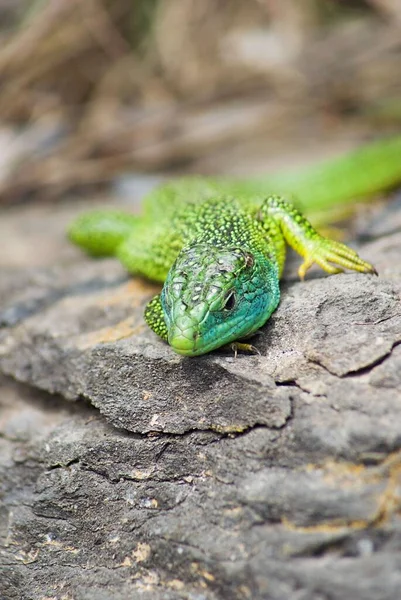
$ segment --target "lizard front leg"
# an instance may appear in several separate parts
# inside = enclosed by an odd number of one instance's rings
[[[168,332],[164,317],[160,294],[152,298],[145,308],[144,317],[146,322],[149,327],[159,336],[165,341],[168,341]]]
[[[263,202],[258,215],[262,222],[272,220],[278,225],[287,243],[305,259],[298,271],[300,278],[304,279],[307,270],[316,262],[323,270],[331,274],[342,272],[344,268],[363,273],[377,274],[376,269],[369,263],[360,258],[356,252],[344,244],[327,238],[320,235],[309,222],[295,207],[278,196],[271,196]]]
[[[69,239],[90,255],[99,257],[106,256],[114,256],[119,246],[134,232],[140,227],[141,223],[140,217],[118,210],[94,210],[77,217],[70,226],[68,232]]]

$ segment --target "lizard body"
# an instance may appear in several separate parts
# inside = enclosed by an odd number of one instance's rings
[[[118,211],[95,211],[79,217],[71,226],[69,233],[71,240],[93,255],[115,255],[129,272],[164,284],[162,291],[150,301],[145,310],[145,320],[154,332],[169,343],[177,353],[189,356],[200,355],[253,334],[266,322],[279,303],[279,282],[284,266],[287,243],[305,259],[298,272],[302,279],[309,267],[315,262],[331,275],[345,268],[364,273],[375,273],[374,267],[360,258],[356,252],[345,245],[321,236],[298,210],[280,196],[265,194],[268,182],[232,182],[198,177],[173,181],[152,192],[144,202],[144,213],[140,217]],[[302,203],[306,189],[310,187],[313,209],[319,205],[317,198],[320,189],[324,208],[330,205],[330,195],[337,200],[339,194],[335,187],[336,182],[344,198],[365,196],[386,188],[401,180],[401,137],[376,144],[326,164],[323,170],[301,173],[298,178],[298,188]],[[286,180],[290,193],[297,194],[297,176],[282,177],[281,184],[276,185],[282,190]],[[238,345],[251,350],[246,343]]]

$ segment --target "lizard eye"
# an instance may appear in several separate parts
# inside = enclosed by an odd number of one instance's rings
[[[245,266],[250,268],[253,267],[254,263],[254,257],[251,253],[247,252],[245,252]]]
[[[235,306],[236,302],[236,298],[234,290],[230,290],[226,295],[224,300],[223,309],[225,310],[232,311]]]

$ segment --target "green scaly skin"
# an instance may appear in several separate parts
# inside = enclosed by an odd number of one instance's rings
[[[139,217],[118,211],[97,211],[80,216],[72,225],[69,232],[70,239],[91,254],[97,256],[115,255],[129,272],[164,284],[162,292],[151,300],[145,310],[145,320],[154,332],[169,343],[177,353],[188,356],[197,356],[252,335],[266,322],[280,301],[279,280],[283,270],[287,243],[305,259],[298,271],[302,280],[313,262],[330,274],[341,272],[344,268],[363,273],[376,274],[374,267],[360,258],[357,253],[345,245],[321,236],[296,208],[279,196],[265,194],[275,179],[246,182],[222,181],[198,177],[174,181],[152,192],[144,201],[144,214]],[[377,143],[296,175],[276,177],[277,187],[299,197],[304,209],[309,195],[311,208],[327,208],[341,201],[369,196],[401,182],[401,136]],[[238,348],[253,349],[247,344],[238,344]]]

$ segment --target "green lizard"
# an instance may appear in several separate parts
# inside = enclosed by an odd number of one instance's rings
[[[82,215],[72,225],[69,231],[70,239],[91,254],[97,256],[115,255],[129,272],[164,284],[162,291],[149,302],[145,310],[145,319],[150,328],[180,354],[190,356],[200,355],[250,336],[263,326],[278,305],[280,297],[279,280],[283,271],[287,243],[304,258],[298,273],[302,280],[313,262],[330,274],[339,273],[344,268],[364,273],[376,273],[375,268],[346,245],[321,236],[298,210],[280,196],[265,193],[273,186],[280,191],[287,190],[296,196],[302,207],[326,208],[337,202],[367,196],[392,186],[401,180],[401,136],[389,140],[374,143],[352,153],[303,172],[273,178],[268,181],[237,182],[199,177],[179,179],[162,186],[145,198],[143,216],[137,216],[119,211],[96,211]],[[249,344],[238,343],[235,348],[253,350]]]

